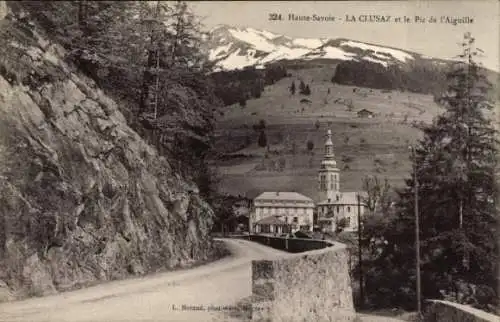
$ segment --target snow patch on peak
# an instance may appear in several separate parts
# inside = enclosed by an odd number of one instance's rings
[[[321,48],[313,51],[306,55],[307,59],[321,58],[330,59],[351,60],[357,55],[353,53],[349,53],[340,48],[330,46],[326,46],[326,47]]]
[[[385,67],[389,66],[387,65],[389,64],[385,61],[384,61],[367,56],[368,57],[364,57],[361,59],[375,63],[377,63],[383,65]]]
[[[308,38],[297,38],[292,40],[292,44],[299,46],[308,48],[313,49],[317,48],[323,45],[324,42],[320,39]]]
[[[229,31],[232,35],[234,37],[255,47],[255,49],[262,51],[269,52],[273,51],[276,47],[271,43],[269,42],[267,38],[263,36],[248,29],[230,29]]]
[[[211,60],[215,60],[222,57],[219,57],[223,55],[223,54],[227,54],[232,45],[231,43],[227,44],[228,45],[218,47],[215,49],[210,51],[209,55],[209,59]]]
[[[355,41],[350,40],[346,41],[342,41],[339,46],[347,46],[352,47],[359,48],[363,50],[371,50],[376,53],[384,53],[389,54],[396,59],[403,62],[407,60],[413,60],[414,58],[413,56],[403,51],[384,47],[377,46]],[[381,58],[380,56],[377,57]],[[387,59],[387,57],[384,58]]]
[[[251,28],[247,28],[246,30],[250,32],[252,32],[259,35],[264,37],[270,40],[280,37],[282,36],[277,34],[276,34],[263,30],[258,30]]]
[[[236,51],[228,56],[223,60],[219,62],[219,66],[223,68],[223,69],[230,70],[242,68],[249,66],[255,65],[258,63],[258,59],[254,58],[254,55],[239,55],[241,49],[238,48]]]

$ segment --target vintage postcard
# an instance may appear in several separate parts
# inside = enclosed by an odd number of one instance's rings
[[[0,1],[0,322],[251,321],[291,322],[366,321],[500,321],[498,169],[500,94],[500,2],[493,0],[441,1]]]

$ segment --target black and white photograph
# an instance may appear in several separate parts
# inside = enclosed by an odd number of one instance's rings
[[[75,1],[0,1],[0,322],[500,322],[499,188],[500,110],[500,1],[493,0],[432,1]]]

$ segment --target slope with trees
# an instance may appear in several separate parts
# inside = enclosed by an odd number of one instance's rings
[[[414,163],[419,187],[420,244],[421,260],[422,298],[442,298],[492,311],[498,308],[498,245],[497,241],[498,213],[495,207],[497,203],[497,189],[495,181],[496,155],[496,132],[491,121],[484,115],[492,106],[486,95],[491,87],[476,60],[479,51],[474,48],[474,38],[466,33],[463,44],[462,61],[455,64],[447,74],[448,88],[442,99],[446,111],[430,125],[423,128],[424,136],[415,149]],[[366,274],[366,286],[369,304],[375,307],[399,306],[410,309],[415,307],[415,241],[413,237],[415,233],[414,200],[415,181],[409,178],[406,188],[400,191],[396,210],[388,213],[378,220],[368,219],[364,226],[364,246],[376,250],[364,265],[371,268]],[[375,247],[371,244],[375,239],[384,241]]]
[[[204,194],[208,193],[210,174],[206,161],[212,150],[213,127],[214,123],[213,110],[221,104],[215,93],[215,84],[207,75],[212,69],[206,58],[200,50],[200,24],[185,2],[122,2],[118,1],[32,2],[13,2],[13,10],[27,12],[31,20],[41,25],[55,41],[62,44],[69,52],[67,59],[75,64],[117,100],[130,125],[163,153],[178,161],[172,163],[177,170],[200,185]]]

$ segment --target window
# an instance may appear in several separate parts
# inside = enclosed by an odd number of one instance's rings
[[[339,195],[336,196],[336,201],[339,201]]]
[[[345,217],[347,218],[347,222],[346,226],[350,226],[351,222],[351,217]]]
[[[320,178],[320,189],[322,190],[326,190],[326,177],[325,175],[321,175]]]
[[[351,209],[348,205],[347,210],[349,213]]]
[[[340,210],[340,207],[338,206],[336,208],[338,214]]]
[[[298,217],[294,217],[293,219],[293,223],[297,223],[298,221]]]

